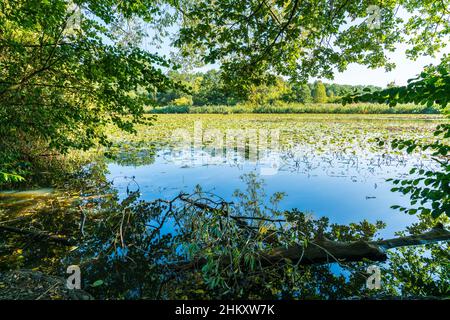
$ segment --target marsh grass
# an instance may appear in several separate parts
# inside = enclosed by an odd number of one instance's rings
[[[204,114],[243,114],[247,113],[266,114],[286,114],[290,113],[295,114],[370,114],[439,114],[439,110],[433,107],[422,106],[413,104],[401,104],[393,107],[383,104],[359,103],[344,105],[336,103],[332,104],[313,104],[315,103],[308,104],[291,103],[287,104],[282,104],[266,105],[262,106],[246,104],[239,104],[235,106],[227,106],[223,105],[211,106],[177,106],[171,105],[163,107],[147,108],[147,113],[160,114],[175,114],[179,113]]]

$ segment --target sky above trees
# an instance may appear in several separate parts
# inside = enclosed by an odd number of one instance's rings
[[[421,72],[425,66],[432,64],[436,65],[440,62],[443,56],[450,54],[450,47],[443,48],[435,57],[427,56],[421,56],[414,61],[406,57],[405,52],[409,47],[404,44],[396,44],[397,50],[386,54],[397,67],[388,73],[384,68],[371,69],[365,65],[353,63],[349,64],[348,68],[343,72],[336,71],[334,81],[324,79],[324,82],[340,84],[357,85],[372,85],[381,87],[385,87],[392,82],[398,85],[406,85],[408,80],[414,77]],[[179,51],[172,46],[170,37],[178,31],[178,27],[172,26],[167,29],[169,35],[161,37],[161,42],[156,43],[152,40],[157,35],[161,36],[157,30],[153,30],[151,26],[147,26],[145,30],[149,35],[142,40],[142,47],[151,52],[157,52],[168,57]],[[205,72],[211,69],[219,69],[219,64],[209,64],[195,69],[191,72]],[[406,13],[404,9],[400,9],[398,16],[405,19],[411,16]],[[320,79],[312,77],[309,82],[313,82]],[[360,23],[363,21],[358,21],[356,23]]]
[[[425,66],[432,64],[438,64],[441,60],[444,54],[450,54],[450,47],[445,48],[433,58],[428,56],[418,58],[415,62],[405,57],[405,45],[399,45],[397,50],[389,55],[397,67],[390,72],[386,72],[383,68],[371,69],[366,66],[357,64],[351,64],[345,72],[336,72],[334,81],[325,80],[324,82],[332,82],[338,84],[361,85],[371,85],[384,87],[393,82],[398,85],[406,85],[408,79],[414,78]],[[174,50],[170,45],[167,38],[158,50],[163,54],[168,56]],[[194,72],[198,71],[203,72],[212,69],[218,69],[218,64],[209,65],[195,69]],[[312,78],[311,83],[318,79]]]

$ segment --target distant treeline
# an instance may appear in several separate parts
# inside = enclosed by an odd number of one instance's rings
[[[360,85],[356,86],[324,83],[319,80],[313,83],[303,84],[289,81],[278,77],[273,85],[266,85],[252,86],[245,95],[237,95],[225,85],[221,78],[219,70],[210,70],[204,73],[182,73],[173,71],[169,73],[169,77],[177,82],[182,83],[187,90],[177,89],[172,89],[165,92],[155,93],[155,98],[157,106],[194,106],[217,105],[231,106],[237,104],[260,105],[258,106],[273,105],[291,103],[334,103],[339,102],[341,97],[349,93],[367,90],[374,91],[382,88],[374,86],[364,86]]]

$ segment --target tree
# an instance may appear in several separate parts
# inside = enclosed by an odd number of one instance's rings
[[[405,53],[413,59],[421,54],[432,54],[446,45],[450,31],[450,20],[449,1],[418,0],[368,1],[324,0],[292,1],[284,0],[271,2],[255,0],[242,1],[228,0],[220,1],[197,0],[188,2],[177,2],[176,6],[180,15],[181,27],[174,43],[180,48],[185,56],[199,55],[199,59],[205,63],[221,63],[224,81],[243,93],[253,84],[274,81],[275,76],[282,75],[306,81],[311,77],[331,79],[335,70],[343,71],[352,63],[364,64],[372,68],[383,67],[387,70],[393,70],[394,64],[388,59],[388,53],[394,50],[397,43],[409,43],[410,49]],[[377,4],[380,8],[380,22],[375,28],[368,23],[368,7]],[[407,19],[397,16],[400,11],[405,11],[409,14]],[[358,24],[358,20],[365,21]]]
[[[332,99],[336,96],[335,95],[333,90],[327,90],[327,91],[326,93],[328,98]]]
[[[251,86],[248,96],[247,95],[247,100],[250,104],[262,106],[275,103],[277,101],[281,100],[284,95],[288,93],[289,89],[285,82],[282,78],[277,78],[275,82],[271,85],[262,84],[257,86],[255,85]]]
[[[324,85],[321,81],[317,81],[314,86],[313,94],[313,98],[315,103],[324,103],[327,101],[327,97],[326,90]]]
[[[311,93],[311,91],[308,84],[304,83],[305,84],[294,83],[292,84],[291,85],[291,91],[289,95],[288,100],[293,102],[308,103],[312,102],[313,101]]]
[[[172,101],[172,103],[176,106],[192,106],[193,102],[191,97],[182,96],[184,97],[177,98]]]
[[[226,105],[233,100],[230,90],[227,90],[222,80],[220,71],[212,69],[203,74],[202,75],[202,80],[198,91],[193,97],[194,105]]]
[[[125,131],[133,132],[133,123],[148,123],[143,116],[145,104],[152,104],[151,94],[155,89],[163,90],[171,86],[169,79],[162,73],[161,67],[170,67],[169,63],[157,55],[143,50],[133,43],[139,36],[130,37],[130,33],[118,33],[117,29],[123,21],[138,17],[149,22],[161,12],[158,6],[151,1],[110,1],[100,3],[96,1],[75,1],[76,5],[64,0],[39,2],[28,0],[5,0],[0,3],[0,134],[0,181],[15,179],[29,170],[36,158],[54,151],[65,153],[72,148],[86,150],[98,143],[108,145],[108,140],[102,128],[110,123]]]

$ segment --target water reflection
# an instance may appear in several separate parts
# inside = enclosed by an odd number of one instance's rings
[[[309,131],[303,132],[294,143],[288,142],[280,146],[267,145],[254,150],[247,146],[223,149],[207,143],[196,146],[182,146],[149,139],[139,142],[119,142],[111,152],[115,159],[106,168],[102,159],[91,164],[80,174],[67,178],[67,183],[51,193],[25,199],[11,195],[0,198],[0,222],[22,229],[40,230],[76,241],[77,245],[71,248],[32,237],[0,231],[0,270],[34,268],[63,277],[68,264],[80,264],[85,272],[84,285],[96,298],[204,298],[225,296],[229,293],[212,290],[204,280],[209,271],[194,270],[183,272],[170,270],[170,263],[179,258],[184,250],[201,250],[207,257],[209,245],[214,245],[216,258],[228,244],[232,248],[245,248],[245,240],[233,234],[236,224],[223,230],[217,217],[178,203],[178,214],[164,220],[170,206],[168,201],[183,192],[191,194],[201,184],[204,194],[220,202],[219,196],[229,201],[236,189],[246,190],[247,186],[239,177],[252,172],[264,179],[265,192],[258,201],[267,203],[271,194],[284,191],[288,196],[277,205],[279,212],[295,218],[298,229],[310,239],[314,238],[320,228],[331,239],[346,241],[372,238],[376,236],[391,237],[400,229],[419,234],[436,224],[430,217],[409,216],[389,208],[394,204],[407,205],[408,201],[401,194],[390,192],[391,184],[384,179],[405,176],[412,167],[430,168],[434,165],[423,154],[405,155],[385,148],[377,149],[368,143],[365,134],[355,133],[365,138],[343,145],[331,142],[336,132],[327,131],[328,123],[321,132],[314,124],[313,131],[323,135],[315,140]],[[265,270],[262,277],[267,281],[248,281],[253,274],[231,270],[231,276],[246,284],[246,297],[327,299],[369,295],[364,289],[364,277],[360,276],[367,264],[355,264],[347,275],[334,266],[322,265],[301,268],[294,274],[277,269]],[[393,250],[384,271],[386,284],[383,295],[414,294],[445,296],[449,281],[447,243]],[[244,198],[249,214],[255,213],[253,198]],[[386,222],[388,227],[377,233],[383,225],[379,220]],[[264,234],[268,232],[259,225],[253,225]],[[98,287],[91,286],[100,279],[104,284]],[[209,224],[209,230],[204,234],[202,227]],[[147,203],[140,200],[152,201],[159,198],[163,201]],[[297,234],[293,241],[301,239]],[[237,207],[235,213],[242,214]],[[300,210],[283,211],[295,208]]]
[[[276,149],[267,148],[258,151],[256,159],[250,156],[247,148],[229,150],[207,147],[195,149],[191,146],[162,148],[154,152],[153,163],[144,165],[136,164],[111,163],[108,167],[109,171],[108,177],[118,189],[122,198],[133,186],[129,186],[129,178],[134,177],[135,182],[139,185],[144,199],[169,198],[175,196],[180,192],[189,192],[200,184],[204,189],[226,198],[230,197],[235,190],[244,187],[240,178],[243,174],[254,172],[264,179],[268,195],[275,192],[284,192],[287,196],[281,205],[283,209],[297,208],[303,211],[313,212],[316,217],[327,216],[339,223],[350,223],[356,219],[365,219],[374,222],[377,218],[387,222],[388,226],[383,232],[383,236],[390,236],[415,220],[413,216],[400,214],[389,207],[395,204],[407,205],[409,200],[400,194],[391,192],[392,185],[385,179],[406,177],[412,167],[430,168],[434,166],[433,162],[426,159],[422,154],[408,155],[380,150],[376,152],[367,149],[357,148],[345,151],[334,148],[320,149],[316,146],[297,144]]]
[[[208,212],[183,201],[171,202],[167,191],[163,200],[148,202],[139,201],[149,196],[141,180],[142,175],[119,177],[113,181],[115,185],[121,185],[128,196],[121,201],[106,179],[103,165],[86,167],[85,173],[71,180],[74,184],[70,192],[39,193],[41,206],[30,211],[13,212],[6,209],[2,216],[2,222],[6,222],[6,217],[25,217],[14,222],[15,227],[41,230],[77,241],[74,247],[64,246],[31,237],[3,232],[0,241],[0,270],[32,268],[63,277],[67,266],[73,264],[80,265],[83,271],[83,288],[97,298],[121,299],[126,298],[215,298],[219,297],[333,299],[367,296],[373,297],[375,293],[366,291],[363,273],[368,263],[353,263],[345,266],[347,271],[327,265],[301,266],[295,267],[295,272],[290,268],[269,267],[257,272],[250,272],[246,269],[238,274],[229,268],[218,269],[221,277],[237,286],[232,290],[212,289],[209,281],[217,275],[207,270],[173,270],[172,265],[186,259],[185,253],[190,251],[206,255],[214,253],[211,259],[215,260],[226,250],[243,249],[235,253],[242,259],[256,252],[263,238],[252,232],[252,246],[248,246],[248,237],[243,237],[240,225],[229,219],[225,228],[221,226],[220,212]],[[264,235],[272,228],[279,228],[279,241],[290,243],[304,238],[313,240],[320,230],[329,238],[344,241],[373,238],[383,226],[382,222],[341,224],[336,223],[339,217],[311,219],[311,215],[294,210],[289,212],[275,211],[264,204],[265,194],[271,193],[263,189],[260,181],[256,178],[241,182],[245,191],[235,194],[236,201],[231,213],[235,216],[268,217],[275,212],[284,219],[289,219],[292,225],[288,228],[283,224],[253,220],[250,230],[257,230]],[[421,294],[446,295],[442,289],[448,281],[448,275],[443,267],[448,249],[443,245],[436,244],[429,247],[433,249],[431,256],[424,255],[424,249],[410,248],[392,253],[384,271],[387,276],[382,295],[398,295],[399,283],[414,283],[415,279],[428,279],[431,273],[434,279],[416,289],[405,285],[400,294],[415,294],[420,289]],[[223,199],[204,190],[195,194],[195,199],[224,208]],[[426,262],[433,268],[425,272],[402,273],[397,270],[406,263],[414,268]],[[428,217],[420,217],[420,223],[409,228],[414,232],[419,233],[430,228],[435,222]],[[241,173],[248,164],[244,164],[244,169],[233,165],[213,167],[220,169],[228,168]],[[265,179],[292,175],[292,171],[281,171],[277,174]],[[351,222],[362,221],[364,216],[347,217]],[[360,183],[338,177],[331,178],[351,184]],[[172,163],[167,165],[177,166],[181,172],[197,168],[182,168]],[[133,190],[139,187],[142,195],[141,199]],[[157,156],[152,166],[156,166],[161,157]],[[11,194],[7,201],[13,202],[15,198]],[[261,277],[268,278],[261,285]],[[279,209],[283,202],[276,201]],[[100,280],[102,285],[92,286]],[[214,202],[205,202],[207,198]]]

